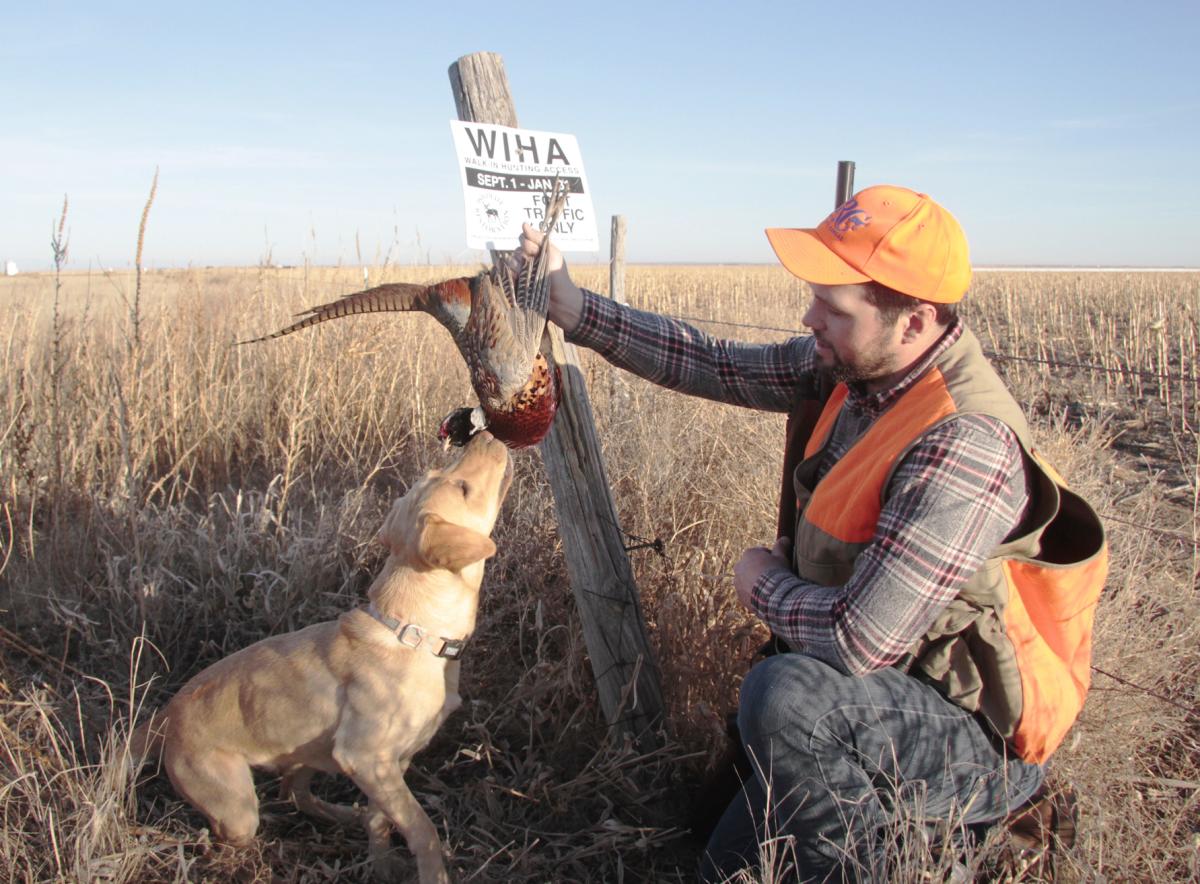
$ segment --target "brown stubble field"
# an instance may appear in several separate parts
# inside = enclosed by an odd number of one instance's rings
[[[133,273],[63,272],[0,279],[0,770],[0,867],[14,881],[367,880],[364,837],[303,818],[275,798],[273,778],[261,777],[264,821],[256,847],[238,852],[210,844],[203,822],[149,767],[134,781],[125,771],[128,727],[206,664],[262,637],[333,617],[359,602],[383,552],[372,540],[390,501],[427,468],[445,462],[433,432],[442,415],[471,398],[465,372],[444,331],[423,314],[352,318],[279,341],[236,349],[231,342],[281,327],[292,313],[360,288],[362,268],[258,268],[154,271],[143,275],[135,329]],[[581,356],[623,530],[633,539],[662,539],[665,551],[631,553],[669,704],[664,748],[645,757],[605,734],[561,553],[552,499],[536,451],[516,454],[517,478],[498,525],[478,633],[462,669],[464,702],[408,776],[441,831],[460,881],[688,881],[695,849],[680,835],[689,790],[723,747],[723,720],[763,633],[732,601],[731,566],[744,547],[772,539],[783,418],[683,398],[621,375],[584,352]],[[1200,875],[1200,629],[1197,625],[1197,358],[1200,273],[985,272],[978,274],[964,312],[1029,411],[1040,447],[1106,519],[1112,551],[1111,577],[1098,612],[1093,693],[1052,769],[1079,789],[1083,813],[1079,843],[1060,865],[1063,880],[1183,880]],[[677,315],[798,331],[805,288],[777,267],[637,267],[627,273],[630,302]],[[943,879],[950,861],[898,818],[897,878]],[[371,281],[438,279],[475,268],[370,267]],[[785,331],[706,324],[713,334],[772,341]],[[957,858],[980,870],[1002,846],[993,840]],[[336,801],[356,801],[354,789],[332,778],[318,788]],[[607,269],[579,267],[579,281],[604,290]]]

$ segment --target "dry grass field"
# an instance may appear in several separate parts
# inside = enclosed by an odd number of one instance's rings
[[[445,332],[425,315],[362,316],[249,348],[230,343],[280,327],[296,311],[360,288],[362,268],[264,268],[155,271],[142,275],[71,271],[0,279],[0,813],[0,878],[16,881],[368,881],[364,835],[309,820],[275,798],[275,780],[260,778],[264,822],[255,848],[238,851],[211,844],[202,821],[149,767],[135,781],[125,771],[128,729],[200,668],[260,638],[335,616],[359,602],[383,555],[373,538],[391,499],[444,457],[433,436],[439,418],[471,397],[465,371]],[[499,549],[486,578],[479,632],[462,666],[464,703],[418,760],[408,780],[438,826],[460,881],[686,881],[696,852],[682,833],[690,790],[723,747],[723,720],[763,633],[733,602],[730,567],[745,546],[771,540],[784,418],[691,400],[620,375],[586,352],[581,355],[622,525],[631,538],[663,540],[663,555],[645,548],[632,553],[669,710],[663,749],[644,756],[605,733],[563,561],[552,499],[536,450],[515,455],[517,477],[496,532]],[[1197,622],[1200,273],[979,273],[964,312],[1030,412],[1040,447],[1106,519],[1112,551],[1111,577],[1099,610],[1093,690],[1081,719],[1051,765],[1081,792],[1080,841],[1061,864],[1063,880],[1188,880],[1200,874],[1200,627]],[[626,286],[631,302],[670,314],[780,329],[798,329],[806,291],[779,267],[630,267]],[[915,828],[898,819],[897,880],[944,880],[949,866]],[[376,267],[371,281],[435,279],[473,268]],[[787,331],[709,324],[712,333],[770,341]],[[956,858],[977,873],[1002,846],[993,839]],[[349,784],[330,777],[317,790],[336,801],[358,800]],[[582,266],[579,281],[604,290],[607,271]]]

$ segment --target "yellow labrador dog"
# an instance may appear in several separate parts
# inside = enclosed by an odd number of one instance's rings
[[[379,535],[391,553],[368,591],[370,605],[343,614],[339,619],[260,641],[210,666],[190,680],[156,717],[136,730],[130,744],[135,760],[156,749],[177,792],[206,816],[217,839],[240,845],[253,840],[260,820],[251,767],[283,773],[283,787],[301,810],[342,823],[361,819],[354,810],[317,799],[308,788],[315,770],[348,775],[370,799],[364,820],[377,874],[392,872],[387,855],[392,824],[400,830],[416,858],[421,884],[448,881],[436,830],[403,779],[413,755],[426,746],[447,716],[460,706],[458,657],[474,627],[485,561],[497,550],[489,536],[512,478],[507,446],[481,432],[471,440],[458,460],[445,471],[432,471],[394,504]]]

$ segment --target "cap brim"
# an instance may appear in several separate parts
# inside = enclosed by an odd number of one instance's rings
[[[788,271],[804,281],[825,285],[835,285],[867,282],[872,278],[855,269],[832,251],[818,237],[815,229],[767,228],[766,235],[780,262]]]

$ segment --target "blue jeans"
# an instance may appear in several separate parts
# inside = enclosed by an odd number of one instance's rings
[[[970,825],[998,820],[1028,800],[1042,783],[1043,769],[1010,755],[978,719],[922,682],[890,667],[859,677],[843,675],[822,662],[795,652],[769,657],[750,670],[741,690],[738,721],[744,747],[756,772],[726,810],[711,837],[699,868],[701,881],[721,881],[744,869],[759,870],[761,861],[772,865],[775,880],[886,879],[885,858],[888,821],[898,812],[914,819]]]

